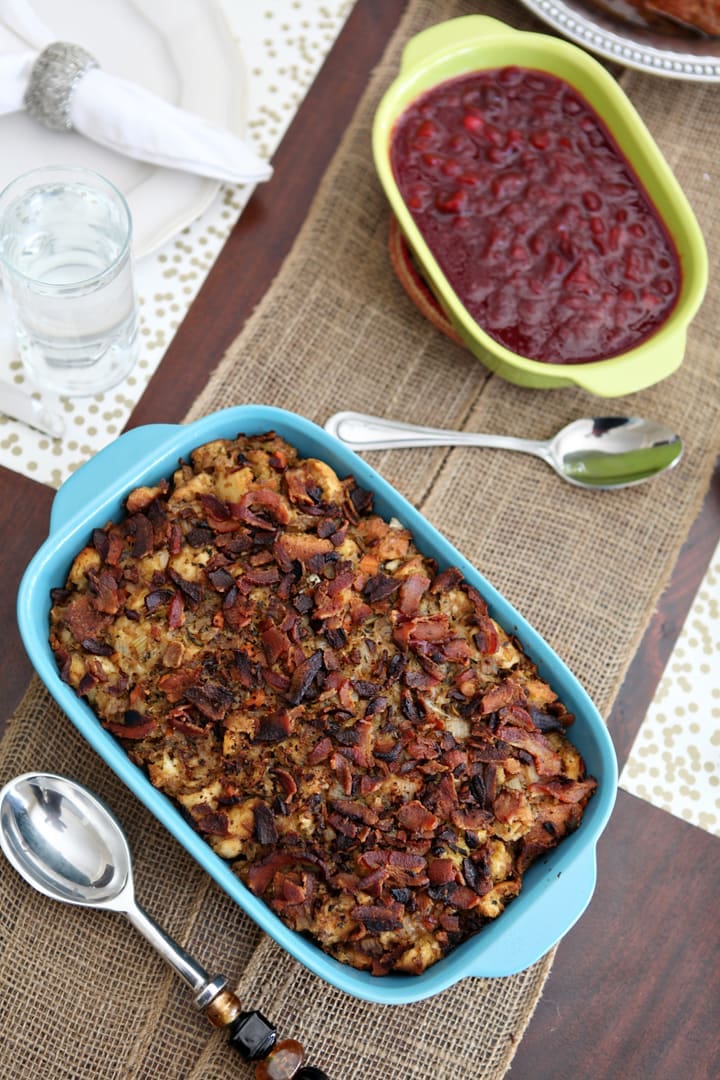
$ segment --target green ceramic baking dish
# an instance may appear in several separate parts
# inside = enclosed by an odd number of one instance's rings
[[[479,15],[460,18],[435,25],[410,40],[403,53],[400,72],[383,97],[375,115],[373,130],[373,157],[386,196],[419,268],[451,323],[469,349],[489,368],[511,383],[538,389],[575,385],[602,397],[622,396],[658,382],[676,370],[683,360],[688,327],[703,299],[707,281],[707,255],[701,230],[685,195],[637,111],[611,75],[582,49],[549,35],[518,31],[494,19]],[[396,123],[410,103],[442,83],[473,72],[514,66],[546,72],[569,83],[600,117],[634,171],[675,244],[679,258],[681,282],[678,298],[667,319],[647,338],[629,350],[609,358],[581,363],[552,363],[529,359],[503,346],[478,325],[451,286],[415,222],[400,193],[391,162],[391,144]]]

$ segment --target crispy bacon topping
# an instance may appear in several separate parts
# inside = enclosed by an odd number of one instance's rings
[[[452,567],[443,570],[417,550],[409,531],[374,514],[371,495],[315,459],[300,459],[295,449],[272,432],[209,443],[180,464],[171,482],[130,492],[125,519],[94,531],[62,587],[52,590],[51,642],[62,678],[82,696],[159,789],[178,801],[199,832],[291,929],[311,936],[335,958],[381,976],[393,970],[417,974],[500,913],[520,889],[524,870],[577,826],[596,786],[566,734],[572,718],[520,647],[493,619],[482,596]]]
[[[278,832],[272,810],[264,802],[258,802],[253,809],[255,833],[258,843],[265,846],[276,844],[278,839]]]

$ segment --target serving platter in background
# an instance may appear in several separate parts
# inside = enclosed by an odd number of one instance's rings
[[[593,3],[586,0],[521,0],[525,7],[554,30],[599,56],[624,66],[663,77],[698,82],[720,82],[720,39],[685,32],[678,26],[676,32],[669,23],[667,32],[658,25],[643,24],[639,16],[633,17],[626,3]]]

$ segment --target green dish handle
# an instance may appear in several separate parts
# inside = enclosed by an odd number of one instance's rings
[[[401,70],[404,72],[425,64],[430,57],[448,50],[457,50],[458,46],[472,38],[480,36],[488,37],[520,32],[498,20],[488,16],[470,15],[449,20],[432,26],[413,37],[405,47],[402,56]]]
[[[599,397],[612,397],[625,396],[668,376],[678,369],[684,358],[687,334],[684,324],[673,335],[666,335],[662,349],[645,350],[640,346],[641,354],[631,362],[622,357],[617,364],[617,370],[612,371],[613,359],[598,363],[572,365],[572,381],[580,388]]]

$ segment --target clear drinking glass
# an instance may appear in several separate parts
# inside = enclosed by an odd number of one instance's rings
[[[108,389],[124,379],[137,360],[138,324],[131,255],[132,220],[125,198],[107,179],[88,169],[57,166],[33,170],[15,179],[0,194],[0,260],[4,285],[15,328],[21,358],[30,378],[38,387],[69,395],[91,395]]]

